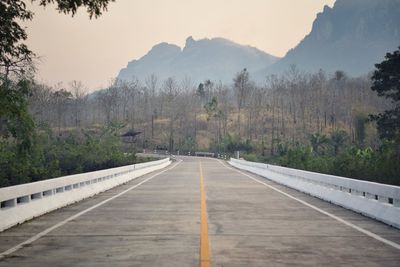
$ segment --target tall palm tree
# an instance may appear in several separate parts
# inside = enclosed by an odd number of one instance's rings
[[[319,133],[315,133],[310,136],[310,142],[312,147],[315,154],[319,154],[319,148],[324,146],[325,144],[329,143],[329,140],[326,135],[322,135]]]
[[[334,130],[330,135],[330,143],[334,149],[334,154],[336,157],[338,153],[340,148],[341,147],[343,146],[347,139],[347,134],[345,131],[341,130]]]

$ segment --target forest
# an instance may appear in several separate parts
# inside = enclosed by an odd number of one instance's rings
[[[230,156],[237,150],[247,160],[266,162],[302,169],[379,182],[400,185],[400,114],[400,51],[388,53],[384,61],[376,65],[376,71],[362,77],[351,77],[339,70],[332,74],[326,73],[322,70],[316,73],[306,73],[296,66],[291,66],[284,74],[267,76],[263,84],[256,84],[246,69],[238,70],[231,83],[207,80],[197,84],[188,77],[182,80],[171,78],[160,81],[155,73],[142,81],[134,77],[128,80],[112,80],[106,88],[92,93],[79,81],[73,81],[67,84],[46,85],[35,80],[34,54],[22,41],[27,40],[27,33],[16,21],[31,20],[33,15],[22,1],[1,2],[2,21],[0,28],[0,102],[0,186],[7,186],[65,175],[134,163],[139,160],[135,155],[137,151],[148,150],[184,154],[196,151],[208,151]],[[80,5],[87,6],[90,17],[97,17],[106,9],[108,1],[95,3],[91,6],[85,2],[72,6],[64,6],[62,1],[56,1],[60,12],[74,14]],[[40,1],[44,7],[54,1]]]
[[[321,71],[317,73],[304,73],[293,65],[284,75],[267,77],[264,85],[257,85],[251,79],[251,74],[245,69],[237,73],[230,84],[207,80],[197,85],[188,78],[181,81],[171,78],[160,82],[155,74],[144,81],[133,78],[129,81],[112,80],[107,88],[88,94],[82,83],[74,81],[66,86],[59,84],[53,87],[37,83],[33,84],[28,100],[29,113],[34,117],[39,135],[47,134],[59,142],[67,142],[72,139],[82,142],[91,136],[99,135],[104,127],[119,125],[115,130],[117,137],[131,132],[133,140],[130,146],[132,151],[153,150],[184,154],[196,151],[208,151],[231,156],[238,150],[246,160],[266,162],[302,169],[391,184],[399,184],[399,161],[398,141],[394,138],[381,138],[373,115],[392,109],[396,104],[371,89],[373,84],[372,73],[363,77],[348,77],[342,70],[329,75]]]

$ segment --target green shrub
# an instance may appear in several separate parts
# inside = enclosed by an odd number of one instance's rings
[[[280,144],[282,151],[279,156],[262,160],[265,162],[293,168],[335,175],[352,178],[377,182],[396,185],[400,185],[400,166],[396,151],[396,143],[393,141],[383,141],[380,147],[375,150],[369,147],[365,148],[360,148],[355,146],[340,150],[336,149],[331,155],[319,153],[321,154],[312,153],[313,149],[309,146],[305,146],[297,143],[293,144],[288,143]],[[245,158],[251,161],[257,161],[261,159],[255,155],[250,154]]]
[[[249,153],[251,154],[244,154],[243,157],[245,160],[254,162],[258,162],[260,161],[259,157],[255,154],[253,153]]]
[[[16,143],[11,140],[1,140],[0,145],[0,187],[13,185],[41,180],[55,177],[116,167],[136,163],[136,158],[135,153],[124,153],[123,146],[121,141],[118,136],[111,131],[106,131],[99,136],[94,136],[86,135],[80,138],[72,134],[66,140],[61,140],[51,137],[51,133],[47,132],[39,134],[35,137],[28,153],[21,154]]]

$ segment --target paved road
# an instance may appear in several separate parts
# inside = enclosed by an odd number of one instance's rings
[[[379,240],[384,239],[400,244],[400,231],[357,214],[253,175],[238,172],[220,161],[182,157],[182,162],[174,163],[166,170],[156,172],[134,180],[129,183],[86,200],[51,213],[6,231],[0,234],[0,254],[33,237],[32,241],[0,260],[0,266],[194,266],[254,266],[285,266],[289,265],[310,266],[400,266],[400,250]],[[322,213],[318,209],[325,211],[344,220],[348,225]],[[79,212],[83,214],[70,221],[65,221]],[[121,195],[107,202],[101,202],[121,193]]]

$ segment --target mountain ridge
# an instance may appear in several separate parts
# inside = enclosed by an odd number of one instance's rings
[[[290,65],[296,65],[304,71],[315,72],[321,69],[328,72],[333,72],[337,70],[342,70],[353,76],[358,76],[366,74],[374,69],[374,64],[383,60],[386,53],[393,51],[400,45],[400,6],[400,0],[337,0],[333,7],[325,6],[322,12],[318,13],[316,19],[314,20],[311,32],[300,41],[298,45],[288,51],[286,55],[273,65],[269,66],[262,70],[256,75],[274,74],[281,73],[288,69]]]
[[[154,45],[147,54],[140,58],[129,62],[127,66],[120,71],[117,78],[121,80],[128,80],[134,77],[143,80],[152,74],[156,74],[161,81],[169,77],[173,77],[177,79],[182,79],[185,77],[190,77],[197,83],[207,79],[228,82],[232,81],[235,74],[245,68],[251,71],[255,72],[277,61],[278,57],[273,56],[252,46],[238,44],[230,40],[220,37],[208,39],[207,38],[195,40],[190,35],[186,40],[185,45],[182,49],[177,45],[164,42]]]

